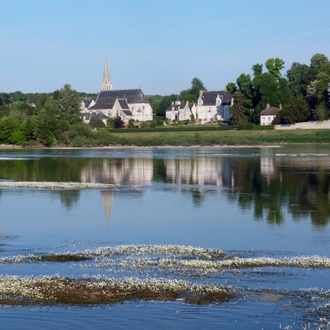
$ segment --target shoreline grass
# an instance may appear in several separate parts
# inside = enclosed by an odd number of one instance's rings
[[[235,146],[239,145],[243,146],[256,145],[281,144],[294,143],[300,144],[313,143],[330,143],[330,130],[307,130],[285,131],[267,130],[263,131],[251,130],[228,130],[226,131],[182,132],[168,132],[114,133],[111,134],[117,145],[130,146],[180,146],[184,147],[191,146]]]

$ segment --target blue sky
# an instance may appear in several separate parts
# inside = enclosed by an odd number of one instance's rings
[[[330,59],[330,0],[324,0],[235,0],[103,0],[0,0],[0,45],[0,92],[52,92],[67,83],[80,92],[99,92],[102,78],[105,52],[108,58],[111,79],[115,89],[142,88],[145,94],[178,94],[181,90],[189,88],[193,77],[200,78],[208,90],[223,90],[228,82],[233,81],[242,73],[251,73],[252,64],[263,63],[269,58],[278,57],[284,60],[287,69],[295,62],[309,64],[313,54],[323,53]]]

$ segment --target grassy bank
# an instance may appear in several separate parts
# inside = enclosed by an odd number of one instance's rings
[[[225,131],[186,132],[149,132],[127,133],[111,133],[112,137],[118,144],[125,145],[148,146],[185,146],[200,145],[204,146],[221,145],[261,145],[287,143],[330,143],[330,130],[305,130],[283,131],[267,130],[263,131],[227,130]]]

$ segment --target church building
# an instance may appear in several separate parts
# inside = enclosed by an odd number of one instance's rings
[[[82,108],[81,114],[85,122],[88,122],[92,116],[98,116],[106,123],[107,119],[112,118],[116,118],[118,115],[126,124],[131,119],[138,121],[151,121],[153,118],[153,110],[148,100],[141,89],[130,89],[116,90],[112,89],[112,85],[110,77],[107,58],[105,58],[104,70],[103,75],[103,80],[101,84],[101,91],[98,95],[95,102],[91,102],[90,106]]]

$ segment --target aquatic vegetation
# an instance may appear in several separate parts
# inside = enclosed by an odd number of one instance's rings
[[[141,256],[149,254],[154,254],[170,255],[189,258],[216,259],[222,258],[225,256],[225,252],[217,249],[205,249],[198,247],[174,245],[121,245],[114,247],[105,247],[73,253],[71,252],[49,255],[38,256],[31,254],[27,256],[19,255],[9,258],[10,257],[0,258],[0,263],[18,263],[34,261],[78,261],[89,260],[93,258],[97,260],[102,260],[102,258],[107,258],[113,256],[117,257],[131,255]]]
[[[0,264],[3,263],[16,263],[35,262],[39,261],[52,262],[76,262],[90,260],[91,258],[87,256],[71,253],[66,253],[64,254],[58,254],[46,255],[38,256],[31,254],[27,255],[29,256],[18,255],[10,258],[10,257],[1,258],[0,260]]]
[[[198,247],[187,246],[179,245],[120,245],[115,247],[104,247],[93,250],[85,250],[83,253],[87,255],[102,257],[118,255],[130,255],[134,254],[138,256],[149,254],[157,254],[174,255],[184,257],[192,257],[206,259],[210,260],[215,259],[224,258],[225,252],[221,250],[215,249],[206,249]]]
[[[66,278],[61,278],[57,276],[32,277],[4,276],[0,276],[0,303],[4,304],[14,301],[23,305],[35,303],[36,304],[44,303],[51,304],[57,303],[68,304],[99,304],[124,301],[132,299],[157,300],[175,300],[179,299],[190,303],[199,304],[210,303],[216,301],[224,301],[230,299],[233,294],[233,289],[215,285],[202,285],[180,280],[171,280],[160,278],[141,279],[137,278],[128,278],[120,279],[108,278],[100,276],[92,277],[86,277],[82,279]]]
[[[67,189],[71,190],[76,189],[102,189],[117,188],[121,186],[113,184],[93,183],[71,182],[47,182],[25,181],[0,181],[0,187],[17,188],[34,188],[40,189],[38,188],[45,189]]]

